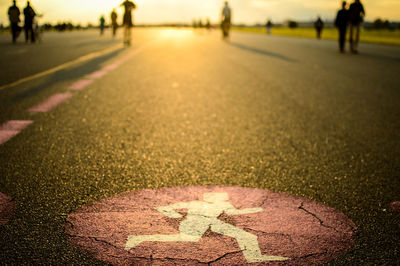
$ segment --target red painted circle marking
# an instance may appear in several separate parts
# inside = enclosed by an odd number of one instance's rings
[[[15,207],[15,205],[11,198],[1,193],[0,194],[0,226],[1,226],[7,223],[11,218],[13,214]]]
[[[320,203],[300,197],[253,188],[231,187],[187,187],[165,188],[154,190],[141,190],[122,194],[95,202],[78,210],[67,218],[66,233],[71,242],[90,252],[98,259],[114,264],[162,264],[194,265],[206,263],[221,265],[240,265],[252,262],[260,264],[280,263],[289,264],[318,264],[327,262],[339,256],[353,245],[353,237],[356,230],[355,224],[341,212]]]
[[[395,212],[400,212],[400,201],[395,201],[391,203],[390,203],[389,207],[390,211]]]

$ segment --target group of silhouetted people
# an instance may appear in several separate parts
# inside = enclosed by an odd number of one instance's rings
[[[344,53],[346,40],[347,28],[350,27],[350,35],[349,39],[350,45],[350,51],[355,54],[358,53],[358,46],[360,35],[360,28],[362,23],[365,16],[365,11],[363,6],[359,0],[355,0],[350,6],[347,10],[347,2],[345,1],[342,2],[342,8],[338,12],[334,24],[338,30],[339,34],[339,48],[340,52]],[[323,22],[319,16],[317,20],[314,24],[317,34],[317,38],[320,39],[322,30],[324,26]]]
[[[347,2],[345,1],[342,2],[342,8],[338,12],[334,23],[339,32],[339,49],[341,53],[345,52],[345,48],[347,28],[350,27],[350,35],[349,39],[350,45],[350,51],[355,54],[358,53],[358,46],[360,35],[360,28],[362,23],[365,16],[365,11],[364,7],[359,0],[355,0],[350,6],[347,10]],[[315,30],[316,28],[317,38],[320,39],[324,24],[320,17],[314,23]]]
[[[135,3],[129,0],[126,0],[120,5],[124,7],[124,12],[123,16],[122,25],[124,29],[124,43],[127,47],[131,45],[131,29],[134,25],[133,22],[133,18],[132,11],[137,7]],[[115,10],[116,9],[113,9],[110,15],[111,22],[110,24],[112,31],[112,36],[115,37],[116,35],[119,24],[118,23],[118,15]],[[99,20],[100,26],[100,34],[103,35],[105,26],[105,19],[103,15],[102,15]]]
[[[350,27],[349,39],[350,47],[350,51],[355,54],[359,53],[358,52],[358,45],[360,37],[360,29],[365,16],[365,10],[363,4],[358,0],[354,0],[347,10],[347,2],[345,1],[342,2],[342,8],[338,12],[334,24],[338,30],[339,34],[339,48],[340,52],[345,53],[345,48],[347,28]],[[316,35],[317,39],[321,39],[321,35],[324,27],[324,23],[319,15],[317,19],[314,23],[314,27],[316,31]],[[266,26],[267,34],[270,34],[273,25],[269,18],[265,26]]]
[[[359,0],[354,0],[354,1],[347,10],[347,1],[342,1],[342,9],[338,11],[335,21],[335,25],[338,29],[339,33],[339,50],[344,53],[345,47],[347,28],[350,27],[350,35],[349,39],[350,43],[350,51],[353,53],[357,53],[361,25],[365,16],[365,11],[363,6]],[[137,7],[135,3],[129,0],[126,0],[120,5],[124,7],[124,13],[122,23],[124,30],[124,44],[130,47],[131,41],[131,29],[133,26],[133,20],[132,11]],[[36,39],[34,27],[34,21],[36,14],[31,6],[29,1],[27,1],[27,6],[23,9],[24,21],[25,41],[34,43]],[[21,13],[14,0],[13,5],[9,8],[8,12],[12,37],[12,42],[16,43],[18,36],[22,30],[19,24],[21,22],[20,17]],[[226,0],[222,12],[222,16],[221,25],[224,38],[228,37],[231,24],[231,9]],[[118,27],[118,16],[114,8],[111,14],[111,22],[112,34],[115,38]],[[322,30],[324,26],[322,19],[319,16],[317,20],[314,24],[317,34],[317,38],[320,39]],[[100,34],[103,35],[105,26],[105,20],[104,16],[101,16],[100,21]],[[268,34],[270,32],[272,25],[270,19],[266,25]]]
[[[27,43],[30,41],[34,43],[36,39],[34,27],[34,21],[36,14],[31,6],[29,1],[27,1],[27,6],[23,10],[24,19],[24,23],[25,39]],[[19,24],[21,22],[20,17],[21,13],[19,8],[17,6],[15,0],[14,0],[12,6],[8,10],[8,14],[9,18],[12,37],[12,42],[15,44],[19,35],[22,30]]]
[[[348,10],[346,1],[342,1],[342,9],[338,11],[335,21],[335,25],[339,31],[339,46],[340,52],[344,52],[345,50],[346,34],[348,25],[350,28],[350,39],[349,37],[350,45],[350,51],[353,53],[357,53],[358,44],[360,35],[360,27],[362,23],[365,16],[365,11],[363,6],[359,0],[355,0],[350,6]]]

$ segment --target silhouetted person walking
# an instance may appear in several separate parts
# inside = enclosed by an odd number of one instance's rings
[[[113,9],[111,13],[111,20],[112,34],[114,38],[116,35],[116,33],[118,26],[117,20],[118,16],[116,12],[115,13],[115,9]]]
[[[104,34],[105,20],[104,16],[102,15],[99,20],[100,24],[100,35],[103,35]]]
[[[12,42],[15,43],[16,43],[16,41],[20,32],[20,28],[18,24],[19,24],[20,20],[20,11],[18,7],[16,5],[16,1],[14,0],[13,3],[13,5],[8,9],[8,13],[10,22],[10,26],[12,37]]]
[[[207,17],[205,26],[207,30],[210,30],[211,28],[211,23],[209,17],[208,19]]]
[[[320,39],[321,39],[321,35],[324,25],[324,24],[321,18],[319,17],[318,17],[314,24],[315,30],[316,28],[317,38]]]
[[[360,33],[360,27],[362,23],[365,16],[365,11],[363,6],[360,2],[360,0],[356,0],[350,5],[349,12],[350,34],[350,44],[351,52],[354,53],[358,53],[358,45]]]
[[[131,28],[133,27],[132,14],[132,10],[136,8],[136,4],[128,0],[125,0],[121,5],[122,7],[123,5],[125,10],[123,18],[124,32],[124,44],[128,46],[132,45],[131,44]]]
[[[339,48],[342,53],[345,51],[345,47],[346,35],[348,23],[348,11],[346,8],[347,4],[346,1],[343,1],[342,4],[342,9],[338,11],[335,21],[335,25],[338,29],[339,33]]]
[[[33,44],[35,41],[35,35],[33,27],[33,22],[36,15],[35,11],[33,9],[30,5],[30,3],[31,2],[27,1],[27,5],[24,9],[25,25],[24,23],[25,35],[25,39],[27,43],[29,40],[30,39]]]
[[[272,24],[271,20],[268,20],[266,24],[266,28],[268,36],[271,32]]]

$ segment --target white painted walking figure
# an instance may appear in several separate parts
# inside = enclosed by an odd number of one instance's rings
[[[188,209],[186,219],[181,222],[179,227],[180,234],[162,235],[130,235],[127,240],[125,249],[129,250],[143,242],[198,242],[209,228],[214,232],[231,237],[236,239],[240,248],[248,262],[279,261],[287,260],[290,258],[278,256],[263,255],[259,247],[257,236],[243,230],[220,220],[217,218],[223,213],[230,215],[236,215],[262,212],[263,208],[249,208],[240,210],[235,208],[229,201],[229,197],[227,193],[203,193],[203,201],[199,201],[181,202],[166,206],[157,207],[156,209],[163,214],[171,218],[182,218],[181,214],[175,211],[175,209]]]

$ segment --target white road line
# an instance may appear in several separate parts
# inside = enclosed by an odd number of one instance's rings
[[[11,120],[6,122],[0,126],[0,145],[3,144],[18,134],[24,129],[28,126],[32,124],[34,121],[30,120]]]
[[[138,54],[152,43],[155,41],[152,41],[140,47],[139,47],[126,55],[125,57],[118,60],[108,65],[107,65],[101,69],[93,72],[87,75],[86,78],[79,80],[71,85],[66,89],[70,90],[81,90],[90,85],[96,79],[102,78],[104,76],[110,71],[114,70],[117,68],[122,64],[132,57]]]
[[[66,93],[59,93],[51,96],[42,102],[35,106],[29,109],[28,108],[28,112],[47,112],[53,109],[66,100],[72,97],[73,95],[74,94]]]
[[[103,70],[99,70],[97,71],[96,71],[88,75],[88,78],[93,79],[97,79],[103,77],[106,73],[107,75],[107,71]]]
[[[6,85],[0,86],[0,90],[16,86],[34,79],[48,75],[58,71],[69,67],[73,65],[87,61],[97,57],[99,57],[115,51],[122,48],[122,44],[119,44],[101,51],[91,53],[69,62],[63,64],[53,68],[34,75],[27,77],[21,79]]]
[[[24,78],[12,83],[6,85],[0,86],[0,90],[15,86],[23,83],[55,72],[66,68],[75,64],[89,60],[112,52],[121,48],[121,44],[99,52],[92,53],[51,69],[29,77]],[[0,145],[3,144],[18,134],[24,129],[34,122],[33,120],[11,120],[0,125]],[[73,96],[73,94],[67,93],[59,93],[51,96],[39,104],[29,109],[28,112],[47,112],[58,106],[60,104]],[[103,68],[102,70],[92,73],[93,78],[99,78],[108,73],[107,72],[115,69],[130,58],[139,53],[145,48],[155,41],[151,41],[129,53],[126,57],[115,62]],[[71,85],[68,89],[75,90],[80,90],[91,84],[94,80],[87,80],[81,79]]]
[[[101,69],[91,73],[86,76],[87,77],[77,81],[71,85],[66,89],[70,90],[81,90],[93,83],[94,79],[98,79],[102,77],[108,73],[110,71],[114,70],[129,59],[139,53],[154,42],[155,42],[155,40],[147,43],[142,46],[137,48],[129,53],[123,58],[119,59],[108,65],[107,65]]]
[[[71,90],[81,90],[88,86],[92,83],[93,83],[94,80],[82,79],[80,80],[79,80],[71,85],[66,89]]]

